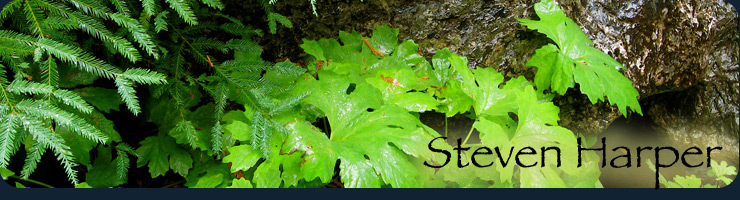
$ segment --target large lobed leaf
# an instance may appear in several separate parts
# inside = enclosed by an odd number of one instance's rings
[[[556,45],[549,44],[537,49],[532,57],[526,64],[527,66],[538,67],[538,71],[535,77],[535,84],[538,90],[543,91],[548,88],[560,94],[565,94],[568,88],[573,88],[575,83],[579,83],[581,92],[587,95],[593,104],[600,100],[604,101],[605,95],[612,104],[616,104],[622,114],[626,116],[628,107],[642,116],[641,108],[637,99],[639,95],[636,89],[632,87],[632,81],[623,76],[619,71],[623,66],[607,54],[591,46],[592,42],[574,21],[566,16],[558,4],[550,0],[544,0],[534,5],[537,14],[541,20],[518,19],[520,23],[545,35],[554,41]]]
[[[408,156],[420,157],[428,154],[424,144],[432,139],[430,135],[416,117],[410,114],[404,109],[392,104],[381,104],[377,90],[365,82],[354,82],[346,77],[329,71],[320,71],[319,76],[320,80],[305,82],[297,87],[310,87],[314,90],[306,99],[307,103],[314,105],[324,112],[332,126],[329,138],[305,121],[293,121],[287,127],[292,133],[287,140],[283,151],[297,150],[305,152],[303,165],[300,170],[306,180],[312,180],[319,177],[323,182],[328,182],[331,178],[336,161],[340,160],[340,175],[346,187],[380,187],[386,184],[396,187],[419,187],[420,183],[416,181],[417,172],[414,163],[410,162]],[[349,86],[354,84],[354,90],[348,91]]]

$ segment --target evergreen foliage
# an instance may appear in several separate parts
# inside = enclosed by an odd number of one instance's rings
[[[65,169],[71,183],[78,184],[76,165],[82,164],[94,170],[87,172],[87,183],[91,186],[111,187],[125,183],[130,160],[127,155],[146,156],[136,161],[142,166],[148,163],[153,176],[164,174],[169,168],[185,176],[191,167],[181,162],[202,151],[212,155],[220,155],[223,149],[234,141],[228,136],[224,136],[220,120],[231,101],[243,103],[266,115],[255,114],[258,120],[271,121],[266,118],[283,111],[299,100],[293,99],[274,105],[267,103],[272,96],[287,88],[286,84],[263,78],[262,74],[269,71],[295,75],[303,73],[303,69],[291,63],[272,63],[260,59],[262,49],[252,38],[262,36],[262,31],[220,12],[226,6],[219,0],[111,0],[105,1],[83,0],[13,0],[0,13],[0,22],[4,28],[0,32],[0,116],[0,168],[6,168],[19,148],[26,146],[27,157],[21,174],[26,178],[32,173],[46,150],[52,150]],[[158,140],[146,139],[141,145],[137,150],[122,142],[109,121],[101,114],[124,104],[132,114],[151,113],[155,109],[148,105],[163,105],[170,103],[174,112],[161,113],[161,118],[146,116],[159,126]],[[182,150],[176,159],[165,160],[173,166],[166,168],[160,168],[161,158],[145,159],[148,154],[136,153],[165,144]],[[264,1],[270,32],[275,34],[277,22],[289,28],[292,23],[285,17],[271,11],[270,2]],[[202,120],[202,111],[195,113],[189,109],[199,106],[201,90],[209,95],[214,103],[206,105],[211,111],[206,121]],[[103,88],[87,86],[99,78],[109,79],[116,88]],[[141,98],[136,90],[147,89],[137,85],[149,85],[154,98]],[[117,95],[98,96],[91,93],[117,91]],[[98,148],[98,156],[91,162],[89,151]],[[269,138],[270,132],[255,132],[255,137]],[[114,174],[119,178],[114,181],[105,181],[104,176]],[[100,171],[101,166],[110,166],[111,171]],[[65,79],[74,74],[81,79]],[[265,126],[277,126],[272,122]]]

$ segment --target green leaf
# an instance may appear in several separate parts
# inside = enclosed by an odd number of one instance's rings
[[[93,148],[97,146],[97,143],[81,136],[73,132],[68,129],[63,127],[59,127],[56,131],[59,135],[61,135],[65,142],[70,148],[70,150],[80,164],[87,165],[91,165],[90,152]]]
[[[445,113],[446,117],[451,117],[457,114],[463,114],[469,111],[475,102],[468,96],[463,92],[462,87],[462,82],[455,80],[450,80],[444,89],[438,90],[436,95],[439,100],[440,105],[438,107],[440,112]]]
[[[387,103],[395,104],[410,111],[417,112],[422,112],[436,109],[438,104],[437,100],[429,94],[420,92],[411,92],[412,88],[416,83],[417,78],[412,70],[408,68],[397,70],[378,70],[377,76],[366,79],[367,82],[380,90],[383,96],[383,100]]]
[[[191,121],[181,121],[177,123],[176,127],[169,131],[169,135],[176,139],[177,144],[184,144],[189,145],[194,148],[204,148],[199,145],[199,140],[198,133],[194,125]],[[205,149],[209,149],[206,146]]]
[[[387,25],[378,26],[374,31],[371,38],[368,38],[368,40],[372,45],[376,49],[384,55],[390,55],[395,49],[398,44],[398,40],[397,36],[399,32],[399,28],[391,28]]]
[[[252,139],[251,135],[252,129],[251,131],[251,126],[245,123],[251,121],[247,118],[252,117],[253,112],[248,108],[246,112],[240,111],[230,111],[226,113],[222,119],[222,121],[227,122],[224,126],[226,133],[230,134],[235,139],[241,141],[249,141]]]
[[[535,83],[539,91],[543,91],[549,87],[554,91],[562,95],[577,82],[580,86],[581,92],[587,95],[593,104],[607,97],[611,103],[617,105],[621,113],[626,117],[628,107],[642,116],[642,112],[637,98],[639,94],[636,89],[632,87],[632,81],[623,76],[619,71],[623,66],[607,54],[591,46],[592,42],[572,19],[568,18],[557,4],[550,0],[543,0],[535,5],[535,11],[541,20],[537,21],[525,19],[518,19],[520,23],[545,35],[554,41],[557,46],[549,44],[535,51],[535,55],[526,63],[527,66],[539,68],[535,78]]]
[[[63,65],[59,65],[59,82],[58,86],[62,88],[74,88],[81,85],[89,85],[99,78],[99,76],[89,73],[71,68],[71,67],[65,64],[61,64]]]
[[[239,171],[247,171],[254,166],[261,157],[261,153],[260,153],[255,150],[249,145],[245,144],[241,145],[228,148],[229,155],[225,156],[223,159],[223,163],[232,163],[231,172],[235,173]]]
[[[195,186],[190,187],[192,188],[214,188],[224,182],[224,179],[223,174],[207,174],[206,176],[198,180],[198,181]]]
[[[148,137],[141,142],[141,147],[136,149],[136,153],[141,156],[137,161],[137,167],[148,166],[150,174],[154,178],[164,174],[171,169],[176,173],[186,176],[190,168],[192,168],[193,161],[188,152],[179,147],[174,139],[164,134],[158,134],[160,135]]]
[[[14,172],[4,168],[0,168],[0,175],[3,179],[4,180],[8,180],[8,177],[15,175],[15,173]]]
[[[429,152],[425,148],[425,143],[431,139],[417,119],[407,111],[394,105],[382,105],[379,98],[378,91],[368,84],[363,82],[353,82],[346,77],[326,71],[319,71],[320,81],[310,82],[303,82],[313,88],[312,93],[306,98],[306,102],[316,106],[325,113],[331,125],[331,134],[329,138],[314,127],[302,121],[291,122],[286,128],[292,132],[283,148],[283,152],[288,152],[296,150],[305,152],[303,165],[301,169],[304,179],[309,180],[319,178],[324,182],[328,182],[333,174],[333,167],[337,159],[341,160],[340,169],[340,175],[346,187],[380,187],[383,183],[396,187],[419,187],[420,183],[416,182],[417,171],[412,163],[407,159],[408,154],[415,157],[426,156]],[[350,89],[353,84],[355,89]]]
[[[250,181],[245,179],[233,179],[232,182],[232,184],[226,188],[253,188],[253,187]]]
[[[679,185],[681,189],[682,188],[701,188],[701,179],[692,174],[693,175],[687,176],[680,176],[676,175],[674,178],[675,183]]]
[[[462,75],[463,78],[461,87],[462,91],[474,101],[473,107],[477,116],[488,115],[494,117],[508,117],[508,113],[516,110],[517,106],[515,99],[515,90],[506,90],[499,88],[503,82],[504,77],[492,68],[478,68],[472,71],[467,68],[467,58],[455,55],[451,55],[448,59],[455,70]]]
[[[110,113],[111,110],[119,111],[119,105],[123,104],[123,102],[118,95],[116,89],[110,89],[98,87],[84,87],[86,88],[76,89],[71,91],[75,93],[80,96],[93,106],[99,110],[106,113]]]
[[[194,153],[194,165],[185,178],[187,182],[183,185],[186,187],[195,187],[199,184],[201,185],[197,187],[223,188],[227,186],[234,177],[229,171],[228,165],[214,159],[205,152],[198,153]]]
[[[325,59],[323,51],[321,47],[317,41],[303,39],[303,44],[299,45],[304,51],[310,55],[314,56],[317,60],[327,60]]]
[[[91,187],[100,188],[114,187],[122,184],[126,183],[126,179],[118,176],[117,169],[117,164],[113,161],[112,155],[111,148],[99,147],[97,156],[94,161],[92,166],[89,167],[89,171],[86,175],[86,181]]]
[[[721,163],[718,163],[714,160],[711,161],[712,166],[711,170],[707,171],[708,175],[711,176],[716,177],[715,180],[722,181],[726,185],[730,185],[730,183],[734,180],[729,178],[730,177],[735,176],[737,175],[737,171],[735,166],[728,166],[726,161],[721,161]]]
[[[92,187],[88,184],[89,183],[83,182],[74,187],[77,188],[94,188]]]

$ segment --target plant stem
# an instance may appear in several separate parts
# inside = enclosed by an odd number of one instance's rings
[[[464,140],[462,145],[468,144],[467,143],[467,142],[470,137],[471,136],[474,129],[474,128],[471,124],[471,126],[470,130],[465,139],[466,140]]]
[[[54,187],[45,183],[31,179],[24,179],[20,177],[15,175],[12,175],[7,178],[13,178],[18,180],[25,181],[31,183],[32,183],[49,188],[54,188]]]

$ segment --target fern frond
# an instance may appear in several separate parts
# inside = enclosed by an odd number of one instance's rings
[[[265,159],[269,159],[270,145],[270,138],[272,134],[272,130],[270,127],[271,123],[259,112],[254,112],[252,120],[252,139],[251,144],[254,149],[262,153],[262,154]]]
[[[212,128],[212,132],[211,136],[212,144],[212,151],[216,153],[216,154],[220,154],[223,150],[222,136],[223,132],[222,127],[219,120],[218,119],[216,123]]]
[[[281,133],[285,136],[289,135],[290,133],[285,127],[283,123],[276,121],[271,121],[272,123],[272,127],[274,127],[277,131]]]
[[[221,29],[227,33],[233,34],[233,35],[249,37],[249,36],[254,35],[261,37],[263,36],[263,34],[262,30],[254,28],[250,26],[245,26],[240,24],[232,23],[229,23],[221,25]]]
[[[64,18],[56,16],[49,16],[44,20],[43,24],[49,28],[50,29],[56,29],[67,30],[78,29],[79,27],[79,23],[74,22],[74,21],[67,18]]]
[[[151,71],[147,69],[137,68],[130,68],[132,69],[128,69],[123,73],[122,77],[124,77],[137,83],[146,84],[150,85],[151,84],[163,84],[167,82],[166,80],[166,76],[158,72]]]
[[[51,86],[39,83],[27,81],[22,79],[16,79],[8,86],[7,90],[18,94],[23,94],[36,95],[38,94],[49,95],[53,93],[54,88]]]
[[[224,7],[223,3],[219,0],[201,0],[202,2],[210,7],[220,10],[223,10],[224,8]]]
[[[23,9],[26,19],[30,26],[30,32],[35,35],[39,36],[43,36],[42,26],[42,22],[41,21],[43,17],[43,13],[41,9],[39,9],[34,1],[25,0],[25,5],[24,3]]]
[[[46,147],[42,144],[38,142],[36,142],[30,147],[21,172],[21,177],[25,179],[26,179],[34,172],[37,167],[38,162],[39,163],[42,156],[45,152],[46,151]]]
[[[139,0],[142,2],[142,6],[145,14],[147,15],[145,16],[154,16],[158,11],[159,13],[160,8],[158,3],[157,0]]]
[[[130,160],[128,156],[128,154],[134,155],[138,157],[138,156],[135,152],[131,147],[124,143],[120,143],[116,147],[117,156],[114,162],[116,163],[117,173],[120,179],[125,180],[127,177],[128,169],[130,165]]]
[[[6,76],[6,71],[4,70],[5,66],[0,63],[0,88],[1,86],[1,85],[8,84],[9,82]],[[0,102],[4,102],[2,101],[0,101]]]
[[[165,19],[167,17],[168,11],[164,11],[158,14],[157,14],[154,20],[155,30],[155,32],[159,33],[161,31],[167,31],[168,29],[168,24]]]
[[[137,157],[139,157],[141,156],[137,154],[134,149],[129,146],[129,145],[125,143],[121,143],[116,146],[117,151],[122,151],[127,153],[131,155],[133,155]]]
[[[132,35],[135,41],[140,44],[140,47],[145,50],[148,54],[156,59],[159,59],[158,50],[158,46],[154,42],[151,36],[147,32],[145,28],[136,20],[119,13],[115,13],[110,15],[111,19],[116,23],[121,26],[127,29]]]
[[[127,154],[121,150],[117,150],[117,156],[114,161],[117,170],[116,171],[119,179],[126,180],[130,161]]]
[[[223,132],[222,127],[220,123],[220,119],[222,118],[225,108],[227,101],[227,95],[229,94],[229,90],[227,84],[223,82],[218,82],[212,93],[216,103],[215,107],[214,116],[216,120],[215,124],[212,128],[212,133],[211,137],[212,141],[212,150],[217,153],[219,153],[223,150],[222,137]]]
[[[135,94],[135,90],[133,87],[133,82],[130,80],[124,77],[120,77],[116,79],[115,78],[116,87],[118,88],[118,92],[129,109],[135,116],[139,116],[138,115],[141,111],[137,97]]]
[[[30,46],[25,43],[20,43],[16,41],[14,41],[0,40],[0,55],[4,59],[9,59],[13,57],[21,57],[34,52],[35,48],[32,46]]]
[[[34,39],[29,36],[6,30],[0,30],[0,40],[4,39],[7,40],[19,43],[24,43],[30,46],[37,46],[46,52],[51,54],[63,61],[68,62],[79,67],[83,70],[94,74],[100,76],[108,78],[112,78],[121,73],[119,70],[94,57],[81,49],[61,43],[45,38]]]
[[[191,41],[190,44],[191,47],[199,49],[199,51],[203,51],[203,49],[220,49],[225,44],[219,40],[210,38],[200,37]]]
[[[228,70],[232,72],[253,72],[266,70],[270,68],[271,67],[271,63],[266,61],[260,60],[227,60],[220,64],[220,67],[224,69]]]
[[[39,5],[50,12],[66,17],[73,22],[78,24],[78,28],[108,44],[112,45],[116,51],[131,61],[136,62],[140,57],[138,52],[128,40],[114,35],[99,21],[94,18],[78,12],[73,12],[61,4],[54,4],[47,2],[39,1]],[[96,5],[103,6],[98,4],[94,1],[90,2],[86,1],[71,1],[73,5],[77,6],[82,11],[89,14],[91,13],[101,18],[106,19],[110,16],[107,14],[111,11],[106,8],[101,10],[86,7],[84,6]]]
[[[18,9],[22,6],[23,0],[13,0],[5,5],[5,6],[0,13],[0,24],[2,24],[7,17],[12,14]]]
[[[229,89],[226,83],[222,82],[218,82],[212,93],[212,95],[214,98],[216,103],[215,106],[215,111],[214,113],[215,119],[220,119],[223,115],[226,106],[227,100],[227,96],[229,93]]]
[[[37,117],[48,120],[54,120],[57,124],[65,127],[77,133],[86,138],[99,143],[105,144],[108,142],[109,138],[99,130],[81,118],[75,115],[60,109],[43,101],[24,100],[15,105],[17,108],[28,115]]]
[[[0,114],[3,114],[4,118],[0,119],[0,168],[6,168],[10,161],[10,158],[15,152],[19,147],[15,145],[16,127],[13,121],[14,117],[10,116],[11,113],[5,114],[0,111]]]
[[[61,89],[56,89],[52,94],[53,96],[64,104],[72,107],[78,110],[83,113],[88,114],[89,114],[93,111],[93,107],[90,105],[83,99],[80,96],[73,92],[67,90]]]
[[[269,98],[264,90],[265,89],[260,89],[256,88],[249,91],[252,92],[258,104],[262,108],[271,108],[275,106],[275,102],[270,98]]]
[[[221,50],[223,53],[227,53],[231,51],[246,51],[261,52],[262,48],[257,44],[250,40],[240,39],[231,39],[221,46]]]
[[[278,72],[285,75],[292,76],[299,76],[307,71],[306,70],[306,69],[294,64],[295,63],[287,62],[281,62],[275,64],[274,69]]]
[[[96,17],[99,17],[107,20],[108,14],[113,12],[105,6],[99,3],[101,2],[97,0],[64,0],[64,1],[72,4],[72,5],[86,14]]]
[[[45,51],[55,56],[61,60],[77,66],[82,70],[96,75],[110,79],[119,74],[120,74],[120,70],[109,65],[103,61],[96,58],[81,49],[63,44],[46,38],[42,38],[35,44]]]
[[[248,91],[253,88],[260,87],[260,86],[264,87],[263,82],[265,81],[260,76],[251,74],[244,74],[236,76],[232,76],[227,70],[219,66],[220,67],[216,67],[216,72],[229,83],[235,85],[238,89],[243,90],[247,93],[252,93]]]
[[[128,7],[127,2],[126,2],[122,0],[109,0],[115,7],[118,12],[121,13],[126,16],[130,16],[131,14],[131,12],[129,8]]]
[[[153,72],[146,69],[137,68],[133,68],[125,71],[122,75],[115,79],[116,87],[118,88],[118,92],[129,109],[134,115],[138,115],[141,111],[135,91],[133,87],[133,82],[144,84],[162,84],[166,83],[166,78],[164,75],[157,72]]]
[[[42,62],[43,69],[40,74],[41,76],[41,80],[42,82],[46,82],[47,84],[48,85],[56,87],[58,83],[59,77],[58,68],[55,61],[54,61],[53,57],[49,56],[47,60],[43,63]]]
[[[270,111],[270,115],[275,115],[283,112],[286,111],[294,106],[311,93],[305,93],[300,95],[294,96],[292,96],[278,103],[273,107],[271,107]]]
[[[40,94],[54,97],[63,103],[72,107],[86,114],[90,114],[93,109],[88,103],[77,94],[67,90],[61,89],[56,89],[53,86],[45,84],[27,81],[20,79],[15,79],[8,87],[8,91],[20,94],[25,94],[36,95]]]
[[[80,23],[79,25],[82,30],[90,34],[104,42],[111,44],[119,53],[128,59],[132,62],[136,62],[141,58],[138,52],[129,41],[123,38],[114,35],[108,31],[102,23],[88,16],[82,14],[78,12],[74,12],[70,14],[70,18]]]
[[[185,106],[184,92],[186,89],[185,83],[181,81],[175,81],[174,83],[173,81],[173,86],[170,91],[170,94],[175,102],[175,106],[182,115],[184,115],[186,111],[187,108]]]
[[[176,11],[181,18],[187,23],[191,25],[196,25],[198,24],[196,16],[188,2],[185,0],[166,0],[169,4],[172,9]]]
[[[235,97],[239,101],[243,102],[249,106],[254,108],[258,108],[254,95],[249,91],[248,83],[243,83],[242,81],[234,79],[226,70],[219,68],[221,67],[216,67],[216,72],[218,75],[220,77],[228,83],[235,86],[234,89],[234,93],[236,93]],[[252,80],[257,80],[260,78],[256,76]]]
[[[52,15],[58,15],[62,17],[69,17],[70,13],[75,12],[65,5],[61,3],[55,2],[51,2],[47,0],[34,0],[34,1],[36,5],[37,6],[43,10],[47,11]]]
[[[19,120],[23,126],[25,130],[29,132],[33,137],[36,142],[40,143],[41,146],[50,148],[54,152],[57,157],[57,160],[61,162],[69,179],[72,183],[76,185],[78,184],[77,175],[77,171],[72,169],[78,165],[74,161],[74,157],[70,150],[69,146],[67,146],[61,136],[52,132],[50,134],[50,129],[41,127],[41,122],[31,117],[27,117]],[[30,175],[30,172],[24,175]],[[39,156],[42,154],[38,154]]]
[[[171,130],[170,135],[175,135],[184,134],[186,139],[187,139],[188,144],[194,149],[198,147],[199,138],[197,136],[197,131],[192,121],[188,121],[184,120],[177,123],[174,129]],[[175,133],[175,132],[179,132],[180,133]]]
[[[270,30],[270,33],[275,34],[276,32],[277,27],[276,22],[278,22],[284,26],[288,28],[292,28],[292,23],[284,16],[280,14],[272,12],[271,11],[268,15],[268,26]]]
[[[35,50],[34,48],[33,57],[33,62],[37,63],[40,62],[41,57],[43,53],[43,51],[41,49],[37,48]]]
[[[240,36],[247,36],[247,37],[252,35],[263,36],[262,30],[254,28],[250,26],[245,25],[240,21],[237,19],[222,13],[217,13],[216,15],[224,18],[232,22],[230,23],[225,23],[220,25],[220,29],[228,33]]]

